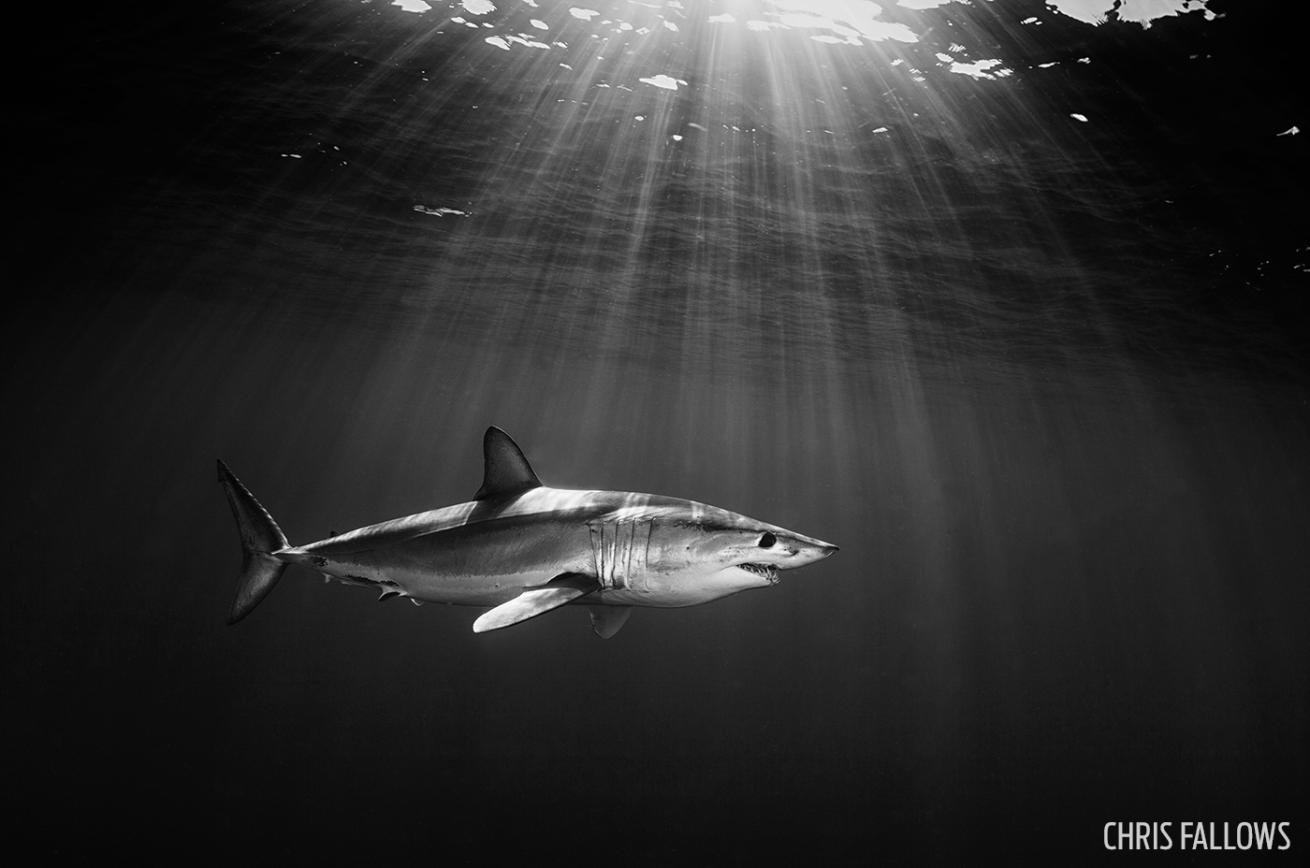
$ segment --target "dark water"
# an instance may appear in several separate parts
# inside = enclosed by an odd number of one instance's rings
[[[772,859],[956,864],[994,857],[1061,863],[1104,861],[1106,821],[1288,821],[1294,849],[1306,842],[1310,479],[1306,274],[1304,74],[1283,45],[1279,3],[1212,1],[1150,22],[1089,24],[1030,1],[951,4],[829,26],[777,4],[593,4],[589,22],[546,0],[486,12],[325,0],[98,11],[24,27],[15,127],[5,401],[11,486],[4,524],[10,588],[3,609],[9,840],[58,858],[102,853],[271,862],[481,862],[517,857],[617,864],[741,864]],[[771,588],[691,610],[637,612],[617,638],[601,643],[572,609],[492,635],[470,633],[476,610],[372,603],[372,595],[294,573],[238,628],[224,627],[240,553],[212,463],[223,456],[297,541],[470,497],[480,481],[479,435],[492,422],[512,432],[548,484],[659,492],[708,501],[841,544],[840,554]],[[990,79],[950,70],[950,64],[989,61]]]

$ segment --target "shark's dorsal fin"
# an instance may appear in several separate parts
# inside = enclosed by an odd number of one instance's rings
[[[482,486],[474,496],[475,500],[496,499],[520,494],[542,484],[530,466],[522,452],[509,435],[499,428],[493,426],[488,428],[484,436],[484,480]]]

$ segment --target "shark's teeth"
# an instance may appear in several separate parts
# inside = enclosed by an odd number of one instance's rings
[[[752,563],[742,563],[737,566],[742,569],[752,573],[758,575],[771,583],[777,583],[779,579],[777,567],[773,565],[767,565]]]

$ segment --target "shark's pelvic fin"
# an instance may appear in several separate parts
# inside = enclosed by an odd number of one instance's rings
[[[603,639],[612,638],[622,627],[630,616],[632,607],[628,606],[588,606],[592,628],[596,635]]]
[[[546,584],[529,588],[517,597],[486,612],[474,622],[473,631],[479,633],[506,627],[543,614],[598,589],[599,583],[595,577],[573,573],[564,573]]]
[[[517,495],[542,485],[518,446],[507,433],[493,425],[488,428],[484,436],[484,480],[482,486],[474,496],[475,500],[495,499]]]

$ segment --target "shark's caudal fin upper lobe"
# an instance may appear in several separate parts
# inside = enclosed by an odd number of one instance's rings
[[[248,490],[231,472],[223,462],[218,460],[218,479],[223,486],[238,527],[243,553],[243,563],[236,596],[228,621],[231,625],[248,615],[276,585],[287,565],[270,554],[287,547],[287,540],[273,519]]]

